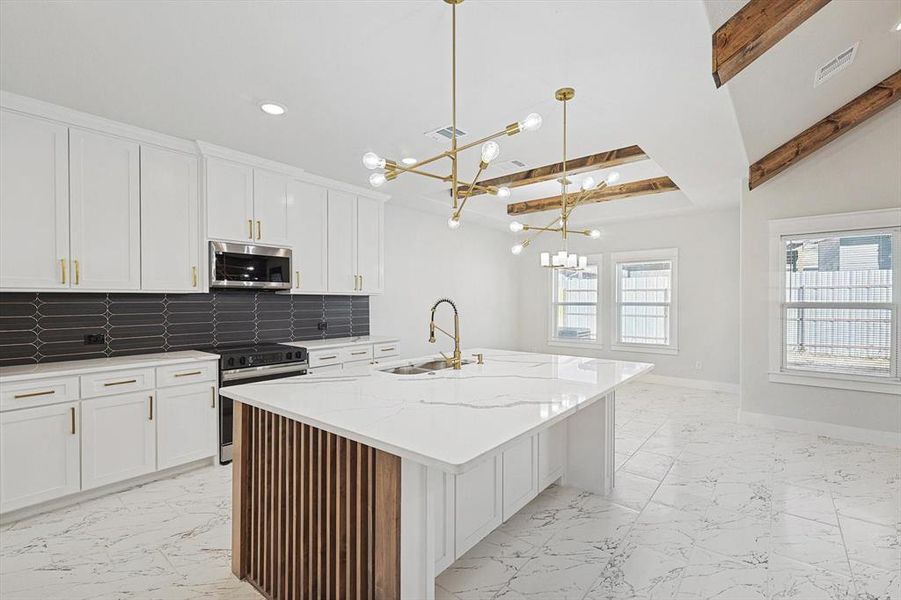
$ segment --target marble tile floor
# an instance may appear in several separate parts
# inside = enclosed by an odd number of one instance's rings
[[[438,577],[436,592],[438,600],[526,599],[646,599],[901,600],[901,451],[737,424],[737,396],[638,382],[623,387],[617,399],[617,489],[606,498],[555,485],[547,490]],[[229,569],[230,470],[217,465],[0,527],[0,597],[4,600],[49,599],[119,599],[260,598],[250,586],[233,578]]]

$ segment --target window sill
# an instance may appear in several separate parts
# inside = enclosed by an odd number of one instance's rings
[[[671,346],[646,345],[630,344],[614,344],[610,346],[612,351],[623,352],[674,355],[678,355],[678,348]]]
[[[778,372],[770,372],[768,378],[770,382],[828,388],[890,394],[901,394],[901,383],[898,379],[876,380],[869,378],[857,378],[853,376],[842,376],[813,373],[809,374]]]
[[[586,348],[596,350],[603,350],[603,344],[598,340],[591,341],[565,340],[551,338],[547,341],[547,345],[552,347]]]

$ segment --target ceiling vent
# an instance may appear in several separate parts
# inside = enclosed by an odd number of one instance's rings
[[[859,43],[858,42],[833,58],[816,70],[814,80],[814,87],[816,87],[836,74],[851,65],[855,57]]]
[[[425,133],[426,136],[435,141],[442,143],[452,139],[454,129],[452,125],[448,125]],[[457,140],[464,137],[468,134],[458,128],[456,130]]]
[[[510,160],[491,163],[491,174],[500,174],[505,175],[514,173],[524,169],[527,165],[525,163],[519,160],[514,159]]]

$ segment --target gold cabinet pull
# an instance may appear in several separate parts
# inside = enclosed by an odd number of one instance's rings
[[[104,383],[104,386],[107,387],[120,385],[136,383],[138,381],[135,379],[131,379],[129,380],[125,380],[113,382],[108,382]]]
[[[248,219],[249,233],[249,239],[253,240],[253,221],[252,219]]]
[[[75,274],[75,280],[74,282],[77,286],[80,282],[80,264],[78,260],[77,259],[72,262],[74,262]]]
[[[364,288],[364,280],[363,275],[360,275],[360,290],[361,292]]]
[[[259,240],[261,239],[261,221],[257,219],[256,223],[257,227],[257,234],[256,239]]]
[[[320,357],[320,360],[329,360],[336,359],[337,357],[337,355],[333,355],[329,356],[326,356]]]
[[[215,408],[216,406],[216,390],[215,386],[211,386],[211,408]]]
[[[153,419],[153,397],[151,394],[149,397],[148,395],[149,403],[149,420],[152,421]]]
[[[393,351],[397,348],[393,347],[388,347],[390,348],[382,348],[381,351],[384,352]]]
[[[295,274],[296,279],[296,283],[295,287],[298,288],[300,288],[300,280],[301,282],[300,275],[300,271],[296,271]]]
[[[359,355],[363,355],[368,353],[368,351],[359,351],[357,352],[351,352],[351,355],[355,355],[353,356]]]
[[[61,282],[62,284],[66,284],[66,261],[65,257],[60,259],[61,273]]]
[[[196,266],[192,266],[192,287],[197,287],[198,283],[198,273],[197,268]]]
[[[70,431],[72,435],[76,435],[76,419],[75,408],[73,405],[70,409]]]
[[[174,374],[175,377],[183,377],[197,375],[203,374],[201,370],[197,370],[195,371],[187,372],[183,372]]]
[[[28,398],[55,394],[55,390],[50,390],[46,391],[34,392],[19,394],[15,394],[14,399]]]

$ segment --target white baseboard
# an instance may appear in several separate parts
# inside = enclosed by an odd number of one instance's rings
[[[740,384],[687,378],[664,376],[651,373],[641,377],[640,381],[651,383],[705,390],[740,394]]]
[[[757,426],[818,435],[856,442],[897,448],[901,448],[901,432],[882,431],[829,423],[761,413],[750,412],[742,410],[738,418],[741,423]]]

